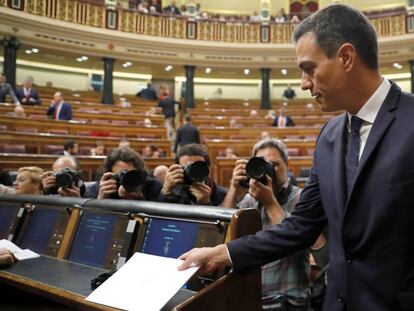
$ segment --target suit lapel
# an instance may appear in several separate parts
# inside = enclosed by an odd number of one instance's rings
[[[354,183],[350,191],[350,195],[348,197],[348,202],[346,208],[348,207],[349,200],[358,181],[360,175],[370,157],[374,151],[381,141],[386,132],[390,125],[393,121],[395,117],[390,111],[396,108],[399,96],[401,92],[400,88],[393,83],[389,93],[380,109],[374,122],[371,129],[360,160],[356,174]]]
[[[342,121],[339,125],[336,131],[334,138],[333,168],[334,184],[335,194],[338,212],[338,215],[342,215],[344,211],[346,200],[345,168],[344,165],[345,161],[346,145],[346,136],[347,122],[348,122],[346,113],[344,113],[342,117]]]

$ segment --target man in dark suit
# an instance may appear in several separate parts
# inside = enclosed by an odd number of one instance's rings
[[[158,97],[150,82],[148,82],[147,85],[147,87],[139,91],[136,95],[138,97],[149,100],[157,100],[158,98]]]
[[[187,114],[184,118],[184,125],[178,129],[177,128],[176,134],[176,138],[174,146],[174,153],[177,153],[178,146],[183,146],[187,144],[194,143],[199,144],[200,142],[200,136],[198,128],[191,123],[191,116]]]
[[[162,108],[162,112],[165,118],[165,124],[167,131],[167,136],[170,140],[174,138],[175,121],[176,109],[176,105],[180,104],[172,98],[170,94],[169,89],[165,89],[165,91],[166,97],[159,101],[158,106]]]
[[[66,102],[64,102],[63,95],[61,92],[56,92],[54,95],[54,99],[51,104],[48,108],[46,113],[51,119],[60,120],[71,120],[72,118],[72,108],[70,104]]]
[[[414,208],[414,149],[412,145],[414,134],[414,97],[410,94],[402,92],[398,86],[379,75],[377,41],[375,31],[366,18],[359,12],[347,6],[337,4],[324,8],[306,19],[294,29],[294,39],[298,64],[302,71],[302,90],[309,90],[324,111],[347,111],[331,120],[321,129],[314,155],[314,160],[308,183],[303,190],[295,211],[280,224],[246,237],[212,248],[193,250],[181,256],[185,261],[180,270],[192,263],[202,266],[202,271],[209,271],[219,267],[232,265],[236,272],[284,257],[311,245],[328,223],[330,242],[329,248],[330,263],[323,311],[362,310],[389,311],[414,310]]]
[[[39,105],[41,104],[41,100],[39,96],[37,91],[32,88],[32,83],[31,79],[26,79],[23,84],[23,87],[18,89],[16,92],[16,95],[20,102],[24,105]]]
[[[285,113],[285,109],[283,107],[279,109],[279,115],[275,117],[274,122],[273,120],[272,126],[280,128],[283,128],[295,125],[292,118]]]
[[[296,97],[296,94],[294,90],[292,89],[290,83],[289,85],[288,83],[286,91],[285,89],[282,96],[283,97],[288,100],[292,99]]]

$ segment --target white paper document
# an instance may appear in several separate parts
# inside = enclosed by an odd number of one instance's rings
[[[198,269],[198,267],[192,267],[183,271],[178,271],[177,268],[182,261],[177,259],[168,258],[139,253],[135,253],[121,268],[85,299],[85,300],[125,310],[158,311],[163,307]]]
[[[4,239],[0,240],[0,249],[4,248],[9,250],[18,260],[22,260],[40,257],[40,255],[28,249],[24,249],[24,250],[20,248],[13,243],[8,240]]]

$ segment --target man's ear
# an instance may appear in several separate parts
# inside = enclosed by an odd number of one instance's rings
[[[349,43],[345,43],[339,48],[337,52],[337,56],[339,59],[345,71],[348,72],[352,69],[355,63],[356,57],[356,52],[355,47],[351,44]]]

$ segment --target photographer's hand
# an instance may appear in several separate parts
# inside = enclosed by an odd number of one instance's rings
[[[236,165],[233,171],[230,187],[233,187],[237,189],[241,187],[240,182],[248,180],[248,176],[246,174],[246,165],[248,161],[247,159],[240,159],[236,161]]]
[[[286,214],[281,207],[276,198],[272,188],[272,179],[268,176],[266,176],[267,182],[267,186],[258,181],[253,179],[252,178],[250,182],[249,193],[259,202],[260,202],[267,212],[272,224],[277,224],[281,222],[285,218]]]
[[[128,200],[141,199],[143,198],[142,193],[136,192],[127,192],[123,186],[121,185],[118,190],[118,194],[120,198]]]
[[[182,167],[178,164],[173,164],[168,168],[164,182],[164,184],[162,189],[162,193],[166,195],[168,195],[172,193],[173,188],[177,185],[181,183],[183,183],[184,177],[184,173]]]
[[[118,190],[117,184],[116,180],[113,179],[114,174],[112,172],[108,172],[104,174],[103,175],[101,179],[100,179],[98,199],[103,199],[110,198],[112,194],[116,193]]]
[[[209,186],[203,183],[197,182],[192,184],[189,188],[191,194],[195,196],[198,204],[202,204],[205,205],[209,204],[212,190]]]
[[[58,193],[60,196],[71,197],[81,197],[80,190],[80,188],[74,185],[71,185],[71,187],[65,188],[59,187],[58,189]]]
[[[51,189],[55,187],[56,187],[56,179],[54,175],[53,176],[53,171],[46,171],[40,176],[41,180],[42,187],[44,195],[45,194],[49,194]]]

